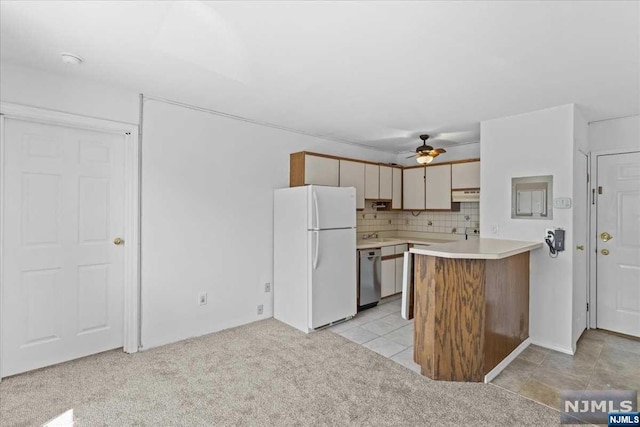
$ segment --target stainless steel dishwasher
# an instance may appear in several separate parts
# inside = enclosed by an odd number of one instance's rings
[[[376,306],[380,300],[381,290],[381,249],[378,248],[374,249],[365,249],[359,250],[359,305],[358,309],[359,311]]]

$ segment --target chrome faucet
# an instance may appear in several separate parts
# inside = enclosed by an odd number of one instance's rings
[[[372,233],[363,235],[363,240],[365,240],[371,238],[378,238],[378,236],[377,232]]]

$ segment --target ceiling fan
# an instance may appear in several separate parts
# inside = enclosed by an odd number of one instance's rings
[[[438,148],[434,149],[432,146],[426,145],[426,141],[428,140],[430,136],[426,134],[418,136],[423,141],[422,145],[416,148],[414,155],[408,157],[406,158],[416,157],[417,162],[421,164],[426,164],[431,162],[436,157],[440,154],[447,152],[442,148]]]

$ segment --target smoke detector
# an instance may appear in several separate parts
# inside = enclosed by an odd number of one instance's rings
[[[63,62],[69,64],[75,65],[79,65],[83,63],[85,61],[84,60],[81,56],[69,53],[61,53],[61,57]]]

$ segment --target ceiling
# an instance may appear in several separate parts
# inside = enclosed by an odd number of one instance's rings
[[[638,2],[483,2],[271,2],[154,2],[6,1],[0,2],[0,58],[1,62],[100,81],[130,90],[171,99],[343,141],[355,142],[391,152],[409,151],[419,145],[418,134],[440,135],[432,145],[442,146],[479,141],[479,121],[570,103],[578,104],[589,121],[640,114],[640,14]],[[76,67],[61,63],[60,52],[71,52],[85,57],[85,63]]]

